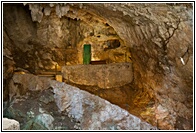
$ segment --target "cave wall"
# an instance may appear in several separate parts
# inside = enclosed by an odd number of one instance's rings
[[[111,3],[95,4],[91,3],[87,4],[62,4],[29,4],[23,7],[23,5],[17,6],[4,6],[4,45],[4,53],[6,53],[4,61],[7,60],[6,56],[10,54],[17,66],[33,72],[37,69],[49,70],[54,68],[55,63],[61,64],[65,59],[64,53],[55,49],[77,45],[79,54],[74,56],[69,57],[71,61],[67,65],[82,61],[77,59],[81,54],[82,44],[87,43],[94,44],[97,40],[103,45],[105,40],[116,39],[120,40],[122,46],[129,47],[133,64],[134,75],[133,86],[141,91],[135,101],[138,106],[146,101],[142,98],[146,95],[156,101],[153,110],[155,116],[152,123],[162,129],[192,129],[193,93],[193,51],[192,4],[174,4],[158,3],[154,4],[116,3],[118,4]],[[103,29],[108,25],[113,28],[109,30],[112,35],[107,36],[108,33],[102,33],[103,37],[99,37],[99,29]],[[80,27],[79,31],[85,32],[75,32],[80,36],[77,38],[70,38],[73,34],[72,30],[79,30],[74,27]],[[92,21],[91,26],[77,26],[86,24],[79,21],[87,22],[91,22],[94,17],[99,23]],[[120,60],[124,61],[124,57],[119,59],[114,57],[114,62]],[[31,11],[32,22],[30,18],[30,12],[26,9],[28,6]],[[93,32],[96,37],[91,37],[94,28],[98,28]],[[74,28],[67,30],[66,26]],[[105,57],[96,57],[99,59],[105,59]],[[118,51],[124,53],[123,49]],[[56,55],[58,58],[52,57]],[[21,15],[23,19],[20,19]]]
[[[66,8],[67,15],[59,16],[57,7],[53,7],[46,4],[31,4],[27,5],[19,4],[4,4],[4,34],[6,34],[11,41],[12,48],[6,45],[3,47],[9,47],[9,51],[13,51],[11,57],[14,57],[14,61],[17,62],[16,66],[27,70],[32,73],[39,73],[39,71],[54,71],[56,63],[60,66],[66,65],[83,64],[83,44],[92,44],[92,60],[106,60],[110,63],[115,62],[130,62],[130,58],[126,59],[124,54],[125,50],[129,56],[130,52],[126,47],[124,43],[116,33],[112,27],[108,25],[99,18],[94,17],[94,15],[90,13],[86,12],[82,10],[78,10],[71,6]],[[37,18],[41,19],[41,21],[31,21]],[[117,48],[115,42],[119,42],[120,45]],[[31,18],[31,14],[35,13],[36,15]],[[74,16],[78,14],[80,18]],[[7,43],[6,39],[4,42]],[[41,12],[41,15],[38,14]]]
[[[134,75],[134,86],[139,89],[143,89],[144,93],[141,96],[147,93],[156,100],[155,111],[155,122],[160,129],[191,129],[193,106],[192,108],[193,85],[193,67],[192,48],[193,44],[192,17],[192,8],[191,4],[184,5],[182,4],[171,5],[165,4],[130,4],[123,5],[125,4],[92,4],[93,8],[88,7],[88,9],[96,12],[101,16],[105,18],[108,24],[109,24],[116,30],[118,35],[126,42],[127,46],[131,46],[131,52],[133,61]],[[137,105],[138,103],[143,99],[138,99]],[[100,9],[104,7],[104,11]]]
[[[9,86],[8,84],[12,77],[14,70],[16,66],[22,66],[23,69],[27,62],[26,58],[22,58],[26,56],[27,56],[28,50],[32,47],[28,45],[27,45],[29,40],[30,40],[34,37],[36,32],[34,27],[35,27],[34,23],[31,21],[31,17],[28,11],[28,7],[26,10],[23,5],[19,4],[5,4],[4,2],[3,15],[3,84],[4,82],[3,89],[3,98],[4,100],[8,100],[9,91],[8,90]],[[34,61],[33,59],[29,59],[32,61]]]

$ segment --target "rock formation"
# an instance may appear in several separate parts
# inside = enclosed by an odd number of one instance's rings
[[[30,130],[61,130],[65,129],[98,130],[156,130],[157,128],[149,124],[135,116],[130,114],[125,110],[97,96],[91,94],[78,88],[71,86],[67,84],[46,78],[39,77],[29,74],[14,74],[12,83],[10,89],[16,91],[12,91],[11,104],[6,110],[6,116],[11,117],[19,121],[21,125],[21,129]],[[31,82],[32,79],[35,82]]]
[[[18,121],[12,119],[4,118],[3,119],[3,130],[20,130],[20,125]]]
[[[118,87],[128,84],[132,82],[133,78],[132,64],[130,63],[114,63],[116,64],[100,65],[82,65],[66,66],[62,67],[62,72],[64,80],[67,80],[64,82],[69,82],[82,85],[91,86],[97,86],[103,89],[107,89],[111,88]]]
[[[54,71],[56,63],[60,72],[61,66],[82,64],[82,48],[83,44],[92,44],[93,60],[107,60],[108,63],[114,63],[131,62],[133,66],[133,80],[129,88],[137,91],[131,99],[134,106],[141,110],[130,109],[134,114],[156,126],[160,129],[172,130],[176,129],[189,130],[193,129],[193,19],[193,3],[83,3],[31,3],[26,4],[18,3],[19,4],[3,3],[3,47],[4,97],[4,101],[9,100],[8,95],[12,94],[8,92],[13,72],[21,70],[27,73],[39,74],[40,71]],[[120,94],[125,93],[119,89],[113,89]],[[33,89],[38,88],[41,86],[33,87]]]

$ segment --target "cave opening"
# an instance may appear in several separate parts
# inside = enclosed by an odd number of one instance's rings
[[[76,129],[105,129],[131,129],[116,123],[123,121],[116,119],[122,115],[125,111],[139,118],[139,122],[144,121],[160,129],[176,130],[177,129],[192,129],[192,115],[191,115],[193,104],[192,82],[193,78],[192,71],[192,61],[193,57],[191,31],[191,10],[190,6],[182,7],[185,5],[171,4],[151,4],[147,5],[139,4],[100,4],[64,3],[40,3],[29,4],[4,4],[3,13],[3,81],[4,116],[18,120],[22,124],[20,129],[55,129],[59,130]],[[53,121],[44,125],[37,123],[39,127],[32,126],[33,122],[37,122],[46,118],[48,122]],[[177,14],[186,21],[179,20],[169,13]],[[115,112],[117,109],[113,107],[113,104],[123,110],[119,114]],[[184,17],[178,13],[185,9]],[[142,127],[133,126],[132,129],[141,129]],[[182,31],[186,33],[186,37],[181,35]],[[90,121],[95,122],[95,126],[88,122]],[[152,129],[151,125],[144,128]],[[99,105],[105,109],[98,109]],[[108,101],[101,101],[99,98],[104,99]],[[127,118],[121,117],[127,121],[130,122]],[[115,121],[111,127],[112,120]],[[105,106],[111,103],[112,106]],[[16,111],[21,111],[20,115]],[[54,107],[54,111],[50,110]],[[84,107],[86,110],[82,112]],[[101,117],[99,119],[96,114]],[[136,5],[138,9],[134,8]]]

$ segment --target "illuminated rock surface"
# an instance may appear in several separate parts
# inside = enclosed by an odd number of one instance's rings
[[[96,92],[91,92],[90,86],[77,86],[110,101],[117,104],[131,113],[161,129],[176,129],[189,130],[193,129],[193,19],[193,4],[187,3],[155,3],[101,3],[97,4],[91,3],[81,4],[83,3],[39,4],[9,4],[4,4],[3,11],[3,77],[4,102],[9,99],[9,84],[14,71],[24,71],[35,74],[40,74],[40,72],[48,72],[55,71],[55,65],[58,64],[58,71],[60,71],[62,66],[67,65],[75,65],[82,64],[82,50],[84,44],[92,44],[92,60],[106,60],[107,64],[114,63],[118,63],[131,62],[133,67],[133,81],[128,85],[112,88],[113,93],[107,90],[101,90],[98,87]],[[33,87],[39,89],[41,86]],[[31,80],[30,84],[36,81]]]
[[[32,130],[60,130],[67,129],[96,130],[155,130],[156,128],[147,123],[135,116],[130,114],[125,110],[97,96],[91,94],[87,92],[61,82],[56,81],[52,80],[43,80],[39,77],[27,74],[15,74],[14,77],[14,83],[10,86],[12,90],[14,89],[17,95],[12,92],[13,96],[12,99],[11,106],[6,109],[5,110],[7,114],[4,114],[8,117],[11,117],[17,120],[21,123],[21,129]],[[31,87],[33,88],[28,88],[31,86],[26,86],[30,81],[35,79],[39,79],[32,82]],[[40,86],[40,88],[36,90],[36,86]],[[43,86],[43,84],[47,84],[50,86]],[[24,90],[27,93],[23,94]]]

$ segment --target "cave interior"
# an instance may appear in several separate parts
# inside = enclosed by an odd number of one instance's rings
[[[3,3],[3,106],[3,116],[9,118],[15,119],[21,123],[20,128],[29,130],[50,129],[67,130],[84,129],[88,124],[78,127],[76,122],[65,112],[59,112],[53,98],[52,87],[47,85],[47,79],[54,80],[76,87],[93,95],[106,100],[113,104],[118,106],[144,121],[161,130],[193,130],[193,61],[192,14],[193,8],[191,3],[122,3]],[[49,126],[43,127],[39,125],[29,126],[33,120],[40,118],[40,108],[44,108],[48,113],[52,108],[53,112],[49,114],[56,117],[53,122],[53,129]],[[63,125],[59,128],[59,123]],[[36,77],[32,79],[32,75]]]

